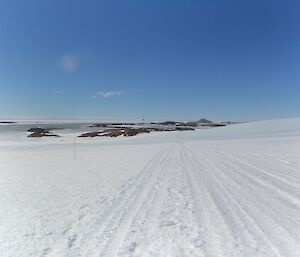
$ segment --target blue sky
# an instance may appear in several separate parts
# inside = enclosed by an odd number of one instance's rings
[[[78,118],[147,119],[168,119],[189,120],[205,117],[217,120],[255,120],[294,117],[300,117],[300,1],[256,0],[249,1],[231,0],[181,0],[157,0],[147,1],[137,0],[77,1],[53,0],[49,1],[31,0],[23,1],[1,0],[0,8],[0,117],[24,117],[61,118],[72,117],[74,104]]]

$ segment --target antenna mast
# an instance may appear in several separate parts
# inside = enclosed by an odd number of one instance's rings
[[[73,139],[73,143],[74,157],[75,161],[77,158],[77,149],[76,140],[76,136],[74,132]],[[76,112],[75,103],[73,106],[73,112],[74,118],[73,116],[74,121],[74,125],[75,125],[76,119]]]

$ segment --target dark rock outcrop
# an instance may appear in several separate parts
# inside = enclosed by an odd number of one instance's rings
[[[174,125],[173,126],[179,123],[175,121],[167,121],[158,123],[157,124],[161,125],[170,126]]]
[[[100,136],[99,133],[101,132],[87,132],[89,133],[85,133],[77,137],[95,137]]]
[[[195,130],[195,129],[191,127],[187,127],[183,126],[185,127],[176,127],[175,129],[178,131],[191,131]]]
[[[156,131],[146,128],[126,128],[122,129],[108,129],[98,132],[91,132],[85,133],[77,137],[117,137],[123,135],[127,137],[128,136],[134,136],[141,133],[149,133],[152,131]]]
[[[210,124],[203,124],[200,126],[205,127],[222,127],[227,125],[223,124],[217,123],[214,123]]]
[[[104,136],[109,137],[117,137],[123,134],[124,132],[121,130],[114,130],[110,132],[104,134]]]
[[[205,124],[212,124],[213,122],[204,118],[203,118],[199,120],[198,123]]]
[[[9,121],[0,121],[0,124],[17,124],[17,122]]]
[[[124,132],[124,136],[134,136],[141,133],[150,133],[150,130],[149,130],[145,128],[127,128],[129,129],[125,129]]]
[[[27,136],[30,138],[34,138],[47,137],[59,137],[59,135],[54,134],[40,133],[33,133]]]
[[[27,136],[31,138],[50,137],[59,137],[58,135],[50,133],[51,132],[49,131],[53,129],[49,129],[42,128],[36,127],[38,128],[34,128],[28,129],[28,133],[29,132],[33,133]]]
[[[108,129],[98,132],[91,132],[85,133],[77,137],[104,137],[102,136],[109,137],[115,137],[119,136],[123,134],[123,130],[115,129]]]
[[[94,123],[96,124],[92,124],[87,127],[103,127],[101,128],[107,127],[107,124],[105,123]]]

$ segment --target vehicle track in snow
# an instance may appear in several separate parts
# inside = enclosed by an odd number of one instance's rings
[[[300,242],[299,238],[300,234],[299,225],[299,205],[295,206],[298,202],[297,195],[293,195],[285,191],[277,184],[269,185],[272,181],[273,176],[261,178],[264,173],[263,170],[250,164],[246,167],[236,165],[244,162],[235,156],[229,156],[225,151],[221,154],[216,154],[218,149],[209,149],[206,151],[198,151],[197,154],[190,150],[190,155],[198,169],[198,174],[204,174],[201,179],[206,181],[207,189],[219,210],[225,223],[232,232],[231,246],[229,245],[222,248],[228,251],[231,249],[231,252],[224,253],[225,256],[300,256]],[[288,217],[287,210],[291,210],[294,213]],[[230,239],[223,238],[222,240],[230,241]],[[287,196],[283,201],[282,196]],[[187,162],[188,157],[184,158]]]
[[[210,233],[209,228],[214,229],[214,233],[218,235],[215,241],[208,245],[207,250],[208,252],[214,250],[214,245],[219,245],[220,253],[209,253],[209,255],[218,256],[264,256],[265,253],[271,251],[273,256],[280,256],[277,249],[273,246],[272,242],[267,238],[253,218],[246,212],[241,204],[228,190],[226,186],[224,186],[224,180],[222,181],[217,177],[216,172],[217,168],[215,166],[208,162],[206,158],[196,158],[192,152],[189,152],[189,158],[186,154],[185,160],[195,164],[195,173],[194,178],[198,183],[204,183],[205,191],[203,195],[208,198],[205,205],[200,207],[205,210],[204,211],[211,221],[208,228],[208,239]],[[203,226],[207,226],[204,221]]]
[[[92,252],[96,246],[99,251],[99,256],[115,256],[121,243],[122,243],[126,235],[131,228],[132,224],[138,215],[143,215],[147,217],[147,208],[155,201],[157,193],[156,186],[163,178],[167,176],[166,170],[169,166],[172,159],[172,146],[166,152],[157,156],[145,170],[145,175],[129,190],[119,204],[106,219],[106,220],[99,232],[99,236],[97,238],[97,243],[92,244]]]
[[[192,192],[189,186],[188,177],[186,174],[186,167],[182,165],[181,155],[182,147],[179,143],[170,147],[163,155],[160,159],[154,159],[155,164],[149,166],[143,179],[137,180],[132,188],[126,192],[119,204],[115,205],[99,229],[89,247],[90,251],[84,253],[88,256],[92,255],[95,250],[98,252],[98,256],[170,256],[180,252],[182,256],[204,256],[202,247],[204,247],[200,232],[200,227],[198,221],[195,217],[195,211],[194,202],[191,196]]]
[[[260,165],[257,155],[254,163],[238,154],[221,147],[212,145],[208,148],[194,145],[184,142],[173,144],[153,157],[139,174],[137,178],[125,187],[108,205],[106,209],[93,220],[87,213],[80,215],[81,219],[79,223],[75,224],[65,231],[66,249],[47,253],[46,256],[54,256],[58,253],[64,252],[64,256],[84,256],[131,257],[176,256],[179,252],[181,257],[267,257],[300,256],[300,211],[299,184],[291,179],[290,174],[285,175],[279,170],[272,171]],[[294,169],[290,169],[292,176],[298,175]],[[92,229],[82,230],[82,226],[88,226]]]
[[[120,246],[120,250],[118,256],[143,256],[147,257],[154,256],[175,256],[179,253],[183,256],[202,256],[202,249],[203,243],[200,236],[199,224],[194,214],[194,204],[192,201],[191,193],[185,171],[182,167],[180,157],[181,145],[179,144],[172,148],[172,159],[165,171],[161,173],[162,177],[158,178],[159,184],[152,189],[156,192],[155,197],[143,211],[137,213],[132,224],[132,228],[126,236],[124,241]]]
[[[168,156],[170,152],[169,147],[168,149],[160,151],[149,161],[130,185],[129,184],[108,202],[105,210],[97,214],[98,210],[98,204],[106,200],[102,198],[95,202],[93,208],[88,208],[91,204],[82,207],[78,214],[78,220],[74,223],[69,224],[66,229],[62,232],[65,243],[57,242],[57,247],[53,247],[53,250],[48,252],[46,256],[60,256],[60,255],[73,257],[86,256],[113,256],[113,252],[108,255],[103,255],[103,254],[112,243],[112,237],[119,237],[121,233],[119,228],[121,224],[125,224],[129,217],[128,217],[137,207],[131,208],[143,191],[145,193],[145,186],[151,179],[155,179],[154,173],[160,171],[155,167],[163,165],[164,162],[168,161]]]

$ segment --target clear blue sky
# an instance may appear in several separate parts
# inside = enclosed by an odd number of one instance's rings
[[[233,0],[147,0],[92,0],[78,1],[50,0],[46,1],[36,0],[1,0],[0,8],[0,117],[53,117],[62,118],[72,116],[74,103],[78,117],[113,118],[127,119],[132,118],[189,120],[205,117],[217,120],[255,120],[294,117],[300,117],[300,1],[256,0],[249,1]]]

